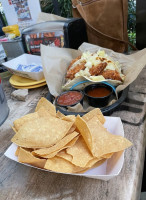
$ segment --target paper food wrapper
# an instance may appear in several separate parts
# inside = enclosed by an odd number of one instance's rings
[[[114,153],[114,154],[111,158],[106,160],[104,163],[97,167],[89,170],[85,172],[82,174],[70,174],[68,175],[72,175],[81,176],[89,178],[98,179],[106,181],[111,179],[118,175],[119,175],[120,172],[123,166],[124,160],[124,152],[116,152],[118,153]],[[105,117],[106,119],[106,123],[105,121],[104,127],[107,128],[108,131],[115,135],[119,135],[124,137],[124,131],[122,123],[120,118],[118,117]],[[17,162],[18,162],[18,158],[15,156],[16,148],[17,150],[17,145],[15,144],[11,144],[11,145],[6,151],[4,155],[9,158]],[[37,168],[31,165],[20,163],[30,167]],[[47,171],[48,172],[48,170],[42,169],[39,168],[41,170]],[[59,173],[57,172],[51,172],[53,173]],[[62,174],[66,174],[68,173],[60,173]],[[50,172],[52,171],[49,171]]]
[[[146,49],[144,49],[140,51],[130,55],[126,55],[119,53],[117,53],[109,49],[103,48],[99,46],[90,44],[88,43],[83,43],[79,48],[79,50],[70,49],[64,48],[60,48],[52,47],[41,45],[41,55],[44,74],[47,84],[51,94],[55,96],[59,95],[62,91],[62,85],[64,85],[65,77],[67,69],[71,60],[82,54],[82,52],[86,51],[95,52],[101,49],[103,50],[116,61],[120,61],[119,62],[122,66],[122,70],[125,77],[124,83],[118,86],[117,85],[116,91],[119,92],[123,90],[135,80],[146,64]]]
[[[44,77],[43,70],[37,71],[33,70],[27,71],[26,67],[30,67],[32,70],[32,68],[34,69],[35,68],[29,66],[31,65],[35,65],[37,67],[42,68],[41,60],[41,56],[26,54],[27,53],[23,54],[17,57],[6,62],[2,63],[10,72],[19,76],[20,76],[30,79],[38,81],[43,79]],[[25,68],[24,70],[17,67],[19,66],[24,66]]]

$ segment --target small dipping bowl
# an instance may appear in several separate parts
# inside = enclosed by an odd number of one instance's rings
[[[58,106],[64,107],[65,108],[69,106],[72,106],[70,107],[74,106],[79,103],[83,104],[84,93],[78,90],[69,90],[71,91],[66,91],[62,93],[58,96],[57,97],[55,101],[55,104]]]
[[[93,107],[103,107],[107,106],[110,100],[113,93],[113,91],[112,87],[103,83],[98,83],[100,84],[93,84],[89,85],[84,89],[84,93],[87,98],[89,105]]]

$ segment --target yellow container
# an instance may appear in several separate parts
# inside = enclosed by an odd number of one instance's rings
[[[3,32],[6,34],[15,34],[15,36],[20,36],[19,26],[16,24],[15,25],[7,26],[2,28]]]

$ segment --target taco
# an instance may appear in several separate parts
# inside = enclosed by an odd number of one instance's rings
[[[76,89],[82,89],[87,85],[97,82],[106,81],[115,86],[116,86],[123,83],[125,77],[122,73],[121,66],[119,62],[115,61],[102,50],[100,50],[95,53],[85,52],[80,56],[73,60],[71,62],[67,70],[67,72],[65,78],[66,82],[64,86],[63,87],[64,91],[70,89],[74,84],[78,85]],[[78,84],[76,83],[83,82],[83,85]]]

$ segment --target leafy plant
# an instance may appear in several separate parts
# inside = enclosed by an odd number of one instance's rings
[[[134,0],[129,0],[128,3],[128,30],[131,31],[135,31],[136,19],[136,1]]]
[[[66,18],[72,17],[72,12],[71,5],[72,7],[71,0],[58,0],[59,7],[60,11],[60,15],[63,17],[68,17]],[[55,12],[53,4],[53,0],[40,0],[41,7],[43,12],[49,13],[53,13],[54,14]]]
[[[128,23],[127,27],[128,29],[128,33],[129,41],[134,45],[136,45],[136,0],[128,0]]]
[[[49,13],[54,13],[54,10],[52,0],[40,0],[40,4],[41,6],[42,12]]]

